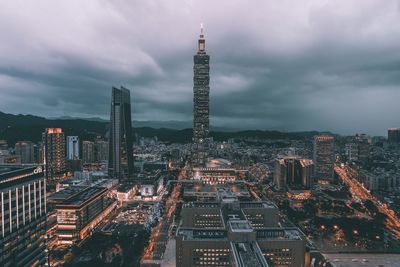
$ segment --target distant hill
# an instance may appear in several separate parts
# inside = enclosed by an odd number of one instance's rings
[[[108,121],[97,118],[92,118],[86,119],[67,117],[47,119],[42,117],[30,115],[16,115],[0,112],[0,139],[4,139],[8,141],[9,145],[12,146],[18,141],[23,140],[29,140],[35,142],[41,141],[41,134],[45,128],[54,127],[58,127],[62,128],[66,135],[79,135],[83,139],[91,140],[94,136],[98,135],[105,136],[107,132],[109,125]],[[133,132],[139,136],[150,137],[156,136],[162,141],[181,143],[186,143],[191,142],[192,136],[192,129],[188,127],[180,129],[172,129],[179,124],[170,123],[174,121],[168,122],[159,122],[159,127],[150,127],[144,125],[158,125],[154,122],[134,122]],[[311,139],[313,135],[319,134],[315,131],[305,132],[294,132],[290,133],[275,131],[249,130],[243,131],[234,131],[222,128],[213,128],[210,134],[215,140],[226,140],[232,138],[248,138],[271,139]],[[181,127],[188,123],[182,122]]]
[[[90,121],[81,119],[56,119],[56,120],[30,115],[18,115],[8,114],[0,112],[0,139],[4,139],[8,141],[9,145],[13,145],[16,141],[25,140],[29,140],[35,142],[39,142],[41,139],[41,134],[45,128],[54,127],[58,127],[62,128],[66,135],[79,135],[84,137],[96,134],[104,135],[109,124],[105,122]]]

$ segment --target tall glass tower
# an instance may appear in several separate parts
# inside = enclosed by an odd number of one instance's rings
[[[205,47],[205,41],[203,31],[203,27],[201,27],[201,33],[198,42],[198,50],[196,55],[194,55],[194,76],[193,80],[194,84],[193,89],[194,95],[193,100],[194,104],[193,113],[194,117],[193,122],[193,141],[195,150],[193,156],[193,164],[197,166],[201,166],[205,165],[207,157],[207,140],[209,133],[209,93],[210,89],[209,84],[209,61],[210,57],[206,54]]]
[[[133,172],[134,168],[132,143],[132,134],[131,111],[130,91],[128,89],[121,87],[120,89],[113,87],[112,92],[111,113],[110,120],[109,153],[109,175],[114,178],[118,179],[122,183],[128,184],[133,182]]]

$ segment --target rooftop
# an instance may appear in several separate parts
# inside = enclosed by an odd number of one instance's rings
[[[183,205],[184,208],[219,208],[220,206],[220,204],[216,202],[188,202]]]
[[[247,220],[229,220],[229,225],[232,232],[252,232],[253,230],[250,224]]]
[[[226,230],[202,229],[184,228],[180,228],[178,231],[178,235],[182,236],[185,239],[222,239],[226,240],[227,236]]]
[[[232,251],[236,262],[236,266],[241,267],[268,267],[268,264],[265,259],[257,243],[255,242],[232,242],[231,245]]]
[[[240,206],[243,210],[243,208],[247,209],[252,208],[269,208],[278,209],[278,208],[275,203],[274,203],[270,201],[252,201],[250,202],[240,202]]]
[[[20,165],[8,164],[0,165],[0,187],[7,187],[12,186],[23,181],[26,181],[34,179],[38,179],[39,177],[43,177],[43,170],[41,166],[35,165]]]
[[[299,229],[295,228],[266,228],[262,229],[257,229],[257,238],[263,239],[276,240],[305,240],[305,236],[304,235]]]
[[[80,207],[81,206],[90,200],[95,198],[100,195],[106,192],[107,192],[107,188],[99,187],[88,187],[81,189],[77,188],[77,189],[65,192],[63,192],[63,191],[68,189],[65,189],[58,193],[62,192],[59,197],[65,197],[64,201],[59,205],[57,206],[61,208],[76,207]],[[69,192],[72,195],[68,195]]]
[[[48,198],[49,201],[64,201],[71,198],[75,196],[80,192],[87,188],[89,186],[71,186],[57,192],[50,196]]]

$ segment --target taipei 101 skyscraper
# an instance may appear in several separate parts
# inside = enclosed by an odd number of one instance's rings
[[[193,165],[198,166],[204,166],[207,158],[207,140],[209,133],[209,93],[210,89],[209,84],[209,61],[210,57],[206,54],[205,47],[205,41],[203,32],[203,28],[201,25],[201,33],[198,42],[198,50],[196,55],[194,55],[194,79],[193,77],[194,84],[193,89],[194,95],[193,100],[194,104],[193,113],[194,117],[193,122],[193,140],[194,146],[193,161]]]

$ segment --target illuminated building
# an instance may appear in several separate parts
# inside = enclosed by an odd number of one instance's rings
[[[204,200],[214,201],[217,199],[218,193],[218,188],[222,187],[219,185],[211,185],[204,183],[198,182],[200,183],[196,183],[188,184],[183,185],[183,198],[188,201],[201,200],[206,201]],[[228,190],[236,197],[240,200],[247,200],[251,199],[251,195],[244,183],[231,183],[222,185],[227,190]]]
[[[397,144],[400,143],[400,128],[389,128],[388,131],[388,142],[393,144]]]
[[[320,135],[322,136],[314,136],[314,148],[313,150],[314,156],[313,160],[315,165],[314,170],[314,175],[315,179],[324,181],[333,182],[334,180],[334,166],[335,160],[334,141],[334,137],[332,136]]]
[[[110,120],[111,126],[110,125],[109,148],[109,175],[113,178],[119,179],[120,183],[132,183],[133,179],[134,161],[133,163],[132,133],[131,110],[130,92],[128,89],[121,87],[121,89],[113,87],[112,90],[111,116]]]
[[[157,176],[150,176],[146,178],[148,179],[143,179],[141,180],[140,191],[142,199],[153,199],[153,197],[155,197],[159,196],[164,188],[164,176],[160,175],[155,175]]]
[[[95,148],[95,161],[99,162],[100,161],[106,161],[108,160],[109,152],[109,143],[106,141],[100,140],[96,140],[94,144]]]
[[[17,165],[21,164],[21,157],[18,155],[0,155],[0,164],[17,164]]]
[[[69,187],[52,195],[49,199],[51,203],[56,203],[55,207],[57,214],[57,225],[56,234],[59,244],[65,244],[70,245],[84,239],[91,234],[98,224],[115,209],[117,202],[107,197],[109,190],[103,187]]]
[[[15,155],[16,155],[20,156],[22,165],[23,164],[31,164],[35,162],[34,153],[34,144],[30,141],[20,141],[15,144]]]
[[[177,231],[176,242],[176,266],[180,267],[187,266],[278,266],[293,267],[306,266],[306,239],[304,235],[299,229],[291,227],[279,228],[278,223],[278,215],[279,211],[276,205],[271,202],[265,201],[241,202],[227,190],[219,189],[218,194],[219,201],[213,202],[190,202],[183,205],[181,213],[182,217],[181,224]]]
[[[313,181],[312,177],[313,175],[313,161],[308,159],[303,159],[299,157],[293,156],[289,156],[276,160],[275,163],[274,182],[278,190],[285,190],[287,186],[294,188],[299,188],[308,189],[312,187]]]
[[[88,141],[83,141],[82,144],[82,159],[83,163],[94,163],[95,147],[94,142]]]
[[[77,136],[67,136],[67,159],[70,160],[74,160],[79,159],[79,137]]]
[[[239,179],[238,178],[239,171],[233,168],[193,168],[192,171],[192,179],[194,180],[198,180],[204,183],[209,184],[215,185],[216,184],[223,184],[233,182],[234,182]]]
[[[57,181],[64,177],[66,169],[65,148],[65,138],[61,128],[47,128],[42,134],[42,142],[44,149],[44,157],[45,173],[49,183]]]
[[[28,167],[0,165],[0,222],[1,226],[0,230],[1,234],[0,243],[0,265],[5,267],[10,266],[43,266],[45,262],[45,244],[46,214],[46,182],[43,171],[41,166]]]
[[[204,166],[207,158],[207,140],[209,133],[209,93],[210,89],[209,84],[209,61],[210,57],[206,54],[205,47],[205,41],[203,33],[203,29],[201,29],[201,33],[198,42],[198,49],[197,53],[194,57],[194,77],[193,79],[194,83],[193,90],[194,94],[193,101],[194,105],[193,110],[193,141],[194,145],[193,164],[195,166]]]

